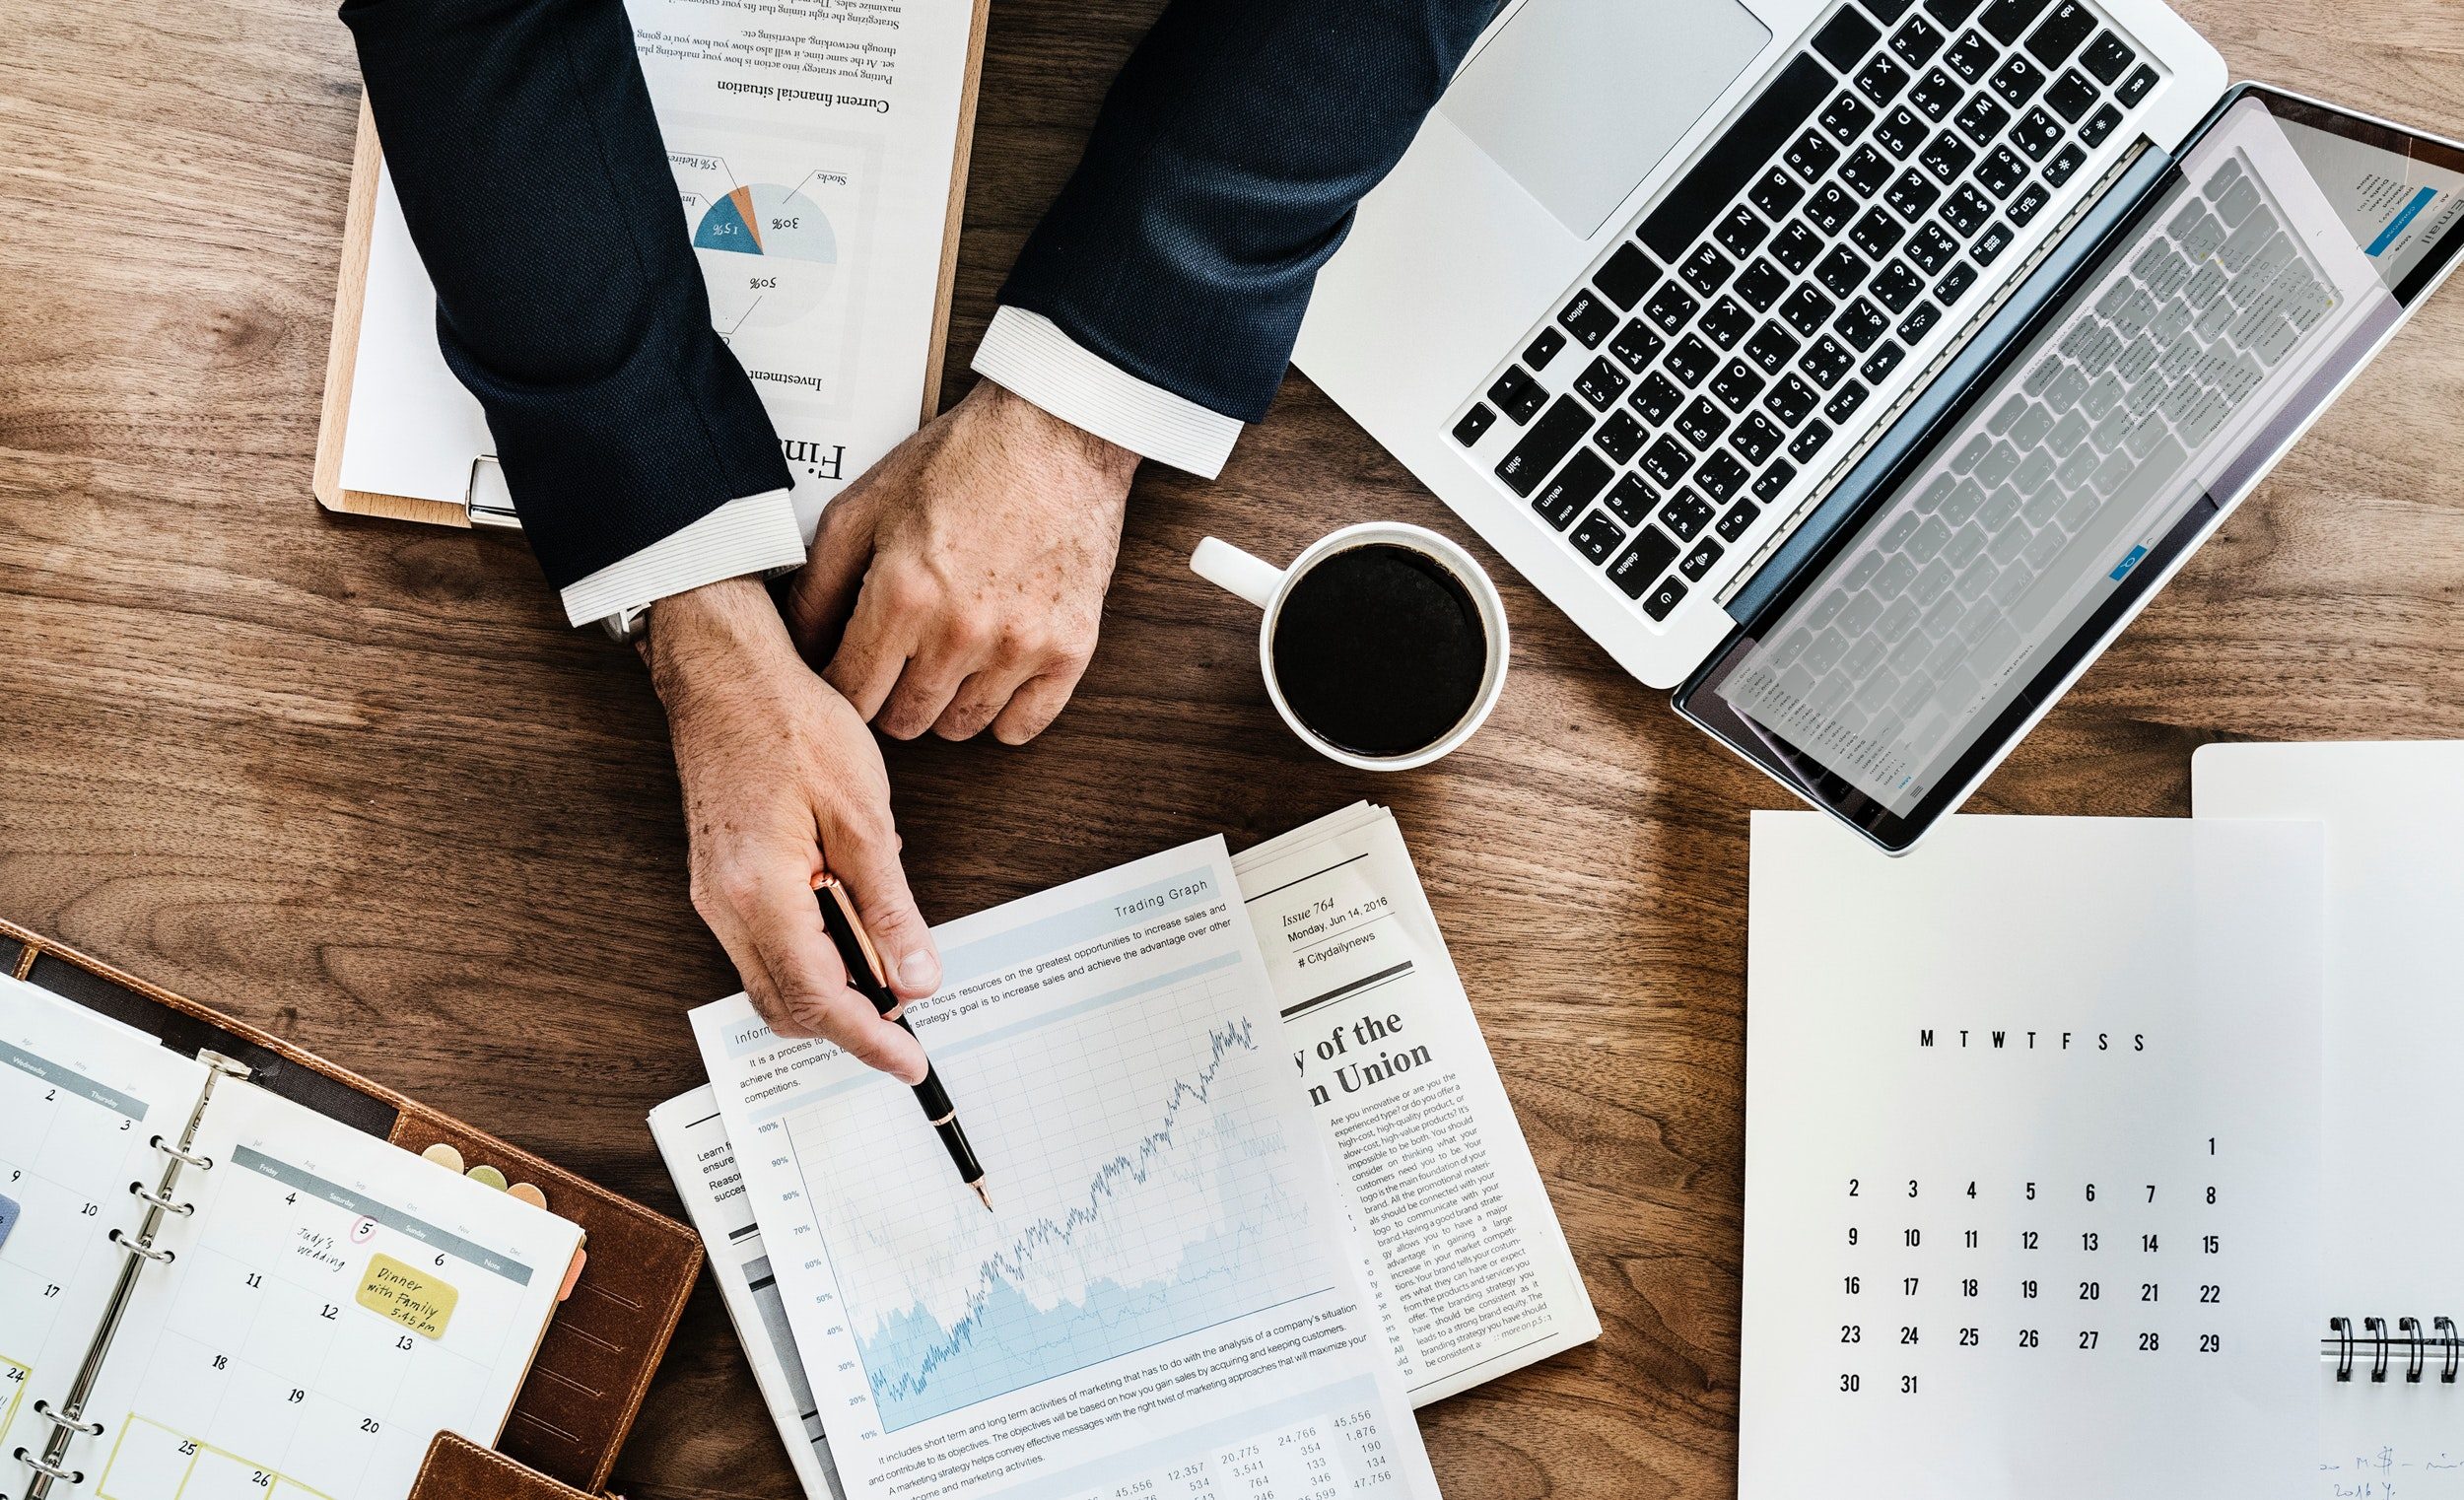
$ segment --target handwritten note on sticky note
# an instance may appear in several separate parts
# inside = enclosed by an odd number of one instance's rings
[[[373,1256],[355,1300],[413,1332],[434,1340],[442,1337],[459,1297],[455,1288],[431,1273],[409,1265],[381,1253]]]

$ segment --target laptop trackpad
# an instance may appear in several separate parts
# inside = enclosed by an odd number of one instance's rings
[[[1443,99],[1440,109],[1576,237],[1588,239],[1762,50],[1771,33],[1737,0],[1530,0],[1466,66]]]

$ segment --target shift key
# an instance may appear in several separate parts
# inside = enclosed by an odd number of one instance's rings
[[[1588,408],[1571,396],[1560,395],[1497,465],[1496,475],[1519,496],[1530,497],[1541,482],[1589,432],[1595,419]]]

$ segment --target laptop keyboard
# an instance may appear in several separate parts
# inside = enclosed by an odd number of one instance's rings
[[[1840,6],[1586,278],[1575,285],[1452,429],[1457,443],[1472,447],[1503,423],[1514,439],[1492,467],[1499,481],[1652,620],[1664,620],[1747,533],[1798,474],[1854,446],[1841,434],[1911,356],[1940,347],[1948,314],[1982,300],[1976,289],[2068,184],[2155,89],[2159,75],[2080,0],[1856,0]]]
[[[2163,217],[2161,230],[2106,275],[2093,297],[2044,336],[2014,389],[1980,405],[1903,509],[1846,557],[1838,580],[1790,614],[1769,649],[1748,660],[1732,695],[1749,698],[1766,723],[1832,742],[1860,767],[1886,750],[1893,764],[1925,761],[2081,600],[2096,579],[2122,579],[2146,554],[2131,541],[2163,520],[2212,440],[2337,303],[2332,286],[2242,166],[2229,158]]]

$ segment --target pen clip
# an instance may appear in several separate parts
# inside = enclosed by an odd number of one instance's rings
[[[827,907],[834,907],[843,920],[843,925],[860,956],[871,984],[886,992],[888,988],[886,968],[845,886],[836,876],[824,871],[814,884],[815,897]],[[842,958],[847,959],[846,942],[842,941]],[[851,982],[857,978],[851,973]]]

